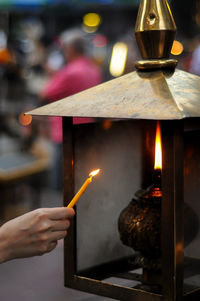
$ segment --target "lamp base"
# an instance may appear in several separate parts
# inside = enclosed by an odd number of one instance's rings
[[[161,270],[161,257],[155,258],[147,258],[143,256],[138,252],[135,257],[134,260],[134,265],[142,267],[144,270],[149,271],[155,271],[156,273]]]

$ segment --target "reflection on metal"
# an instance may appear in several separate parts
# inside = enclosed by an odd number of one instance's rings
[[[170,69],[175,69],[177,65],[178,61],[174,59],[155,59],[149,60],[145,59],[147,60],[140,60],[135,62],[135,65],[136,69],[143,70],[161,69],[165,68]]]
[[[34,115],[65,116],[116,118],[141,119],[163,120],[182,119],[188,117],[200,117],[200,103],[199,99],[200,81],[200,77],[178,70],[173,73],[169,73],[161,71],[145,72],[133,72],[118,78],[102,84],[61,100],[36,109],[27,113]]]
[[[138,14],[136,22],[135,31],[136,38],[141,54],[144,59],[154,59],[169,58],[170,53],[175,35],[176,31],[176,26],[169,6],[166,0],[142,0],[140,5]]]

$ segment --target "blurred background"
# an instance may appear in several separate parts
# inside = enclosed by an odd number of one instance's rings
[[[56,167],[54,163],[55,148],[50,136],[49,118],[32,118],[23,114],[25,112],[46,103],[41,99],[41,93],[48,80],[68,63],[63,51],[63,44],[62,37],[66,30],[78,27],[87,41],[87,54],[102,73],[102,82],[112,79],[134,70],[134,61],[140,58],[134,35],[134,28],[138,7],[140,0],[0,0],[0,182],[1,208],[0,215],[1,223],[35,208],[42,207],[60,206],[62,202],[62,189],[61,180],[55,185],[55,172]],[[11,300],[15,297],[21,300],[54,300],[59,297],[61,301],[68,296],[67,300],[91,300],[88,295],[63,288],[62,261],[62,242],[56,251],[39,259],[20,260],[4,264],[0,267],[1,300]],[[200,76],[200,0],[175,0],[169,1],[178,30],[172,50],[172,57],[176,57],[179,61],[178,68]],[[51,274],[51,280],[47,277]],[[121,58],[116,61],[115,57]]]

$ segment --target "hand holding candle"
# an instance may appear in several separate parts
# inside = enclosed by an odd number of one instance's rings
[[[68,205],[67,207],[69,208],[73,208],[76,203],[92,181],[92,178],[97,175],[100,171],[100,169],[98,169],[90,173],[88,178],[86,180],[82,186],[76,194]]]

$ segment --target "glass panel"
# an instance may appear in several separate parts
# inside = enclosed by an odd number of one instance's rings
[[[185,205],[184,212],[185,250],[185,283],[187,283],[187,287],[189,290],[193,287],[199,287],[200,285],[199,275],[200,261],[200,255],[199,251],[200,247],[200,234],[199,227],[200,205],[199,199],[200,189],[200,128],[198,120],[193,119],[186,123],[185,130],[185,151],[184,174],[184,201]]]
[[[78,190],[89,174],[93,169],[101,168],[101,173],[95,178],[79,201],[77,207],[77,254],[78,270],[89,268],[104,263],[119,259],[133,254],[133,250],[123,245],[120,240],[118,230],[118,218],[120,213],[129,203],[134,196],[135,192],[141,187],[141,150],[140,127],[138,121],[106,121],[102,123],[82,125],[75,128],[75,189]]]

